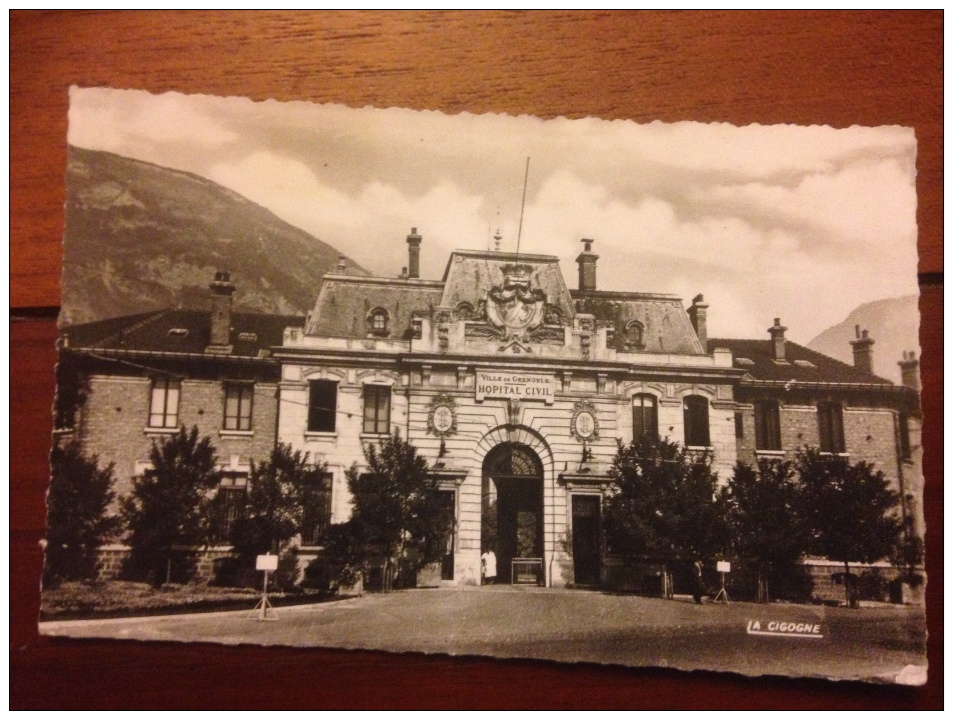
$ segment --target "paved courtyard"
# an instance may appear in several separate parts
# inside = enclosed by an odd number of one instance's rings
[[[740,603],[695,605],[688,599],[667,600],[596,592],[499,586],[488,588],[408,590],[277,610],[278,621],[259,622],[242,611],[124,619],[41,623],[41,634],[58,636],[328,647],[530,658],[729,671],[751,674],[778,674],[923,683],[926,660],[923,609],[892,606],[867,607],[858,610],[802,605]],[[821,636],[779,636],[782,622],[785,630],[812,632]]]

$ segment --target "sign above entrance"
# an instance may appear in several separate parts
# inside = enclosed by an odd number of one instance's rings
[[[551,374],[533,374],[521,373],[476,371],[475,400],[481,403],[485,398],[531,400],[545,401],[548,405],[554,402],[555,385],[555,377]]]

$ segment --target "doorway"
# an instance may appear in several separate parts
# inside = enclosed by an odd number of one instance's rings
[[[572,547],[575,585],[593,587],[599,586],[601,582],[601,498],[597,495],[572,495]]]
[[[492,550],[497,560],[497,574],[495,582],[507,584],[517,583],[538,584],[542,582],[543,535],[543,469],[541,461],[533,449],[525,445],[513,443],[502,443],[493,448],[484,459],[481,534],[483,551]]]

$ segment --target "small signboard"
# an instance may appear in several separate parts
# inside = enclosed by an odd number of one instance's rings
[[[256,562],[256,570],[263,571],[276,571],[278,566],[278,555],[258,555]]]
[[[731,573],[731,563],[728,561],[716,561],[716,568],[717,572],[726,573]]]
[[[538,401],[544,401],[548,404],[554,403],[555,385],[555,374],[522,373],[483,371],[478,370],[476,374],[475,389],[475,400],[480,403],[486,398],[531,400]]]

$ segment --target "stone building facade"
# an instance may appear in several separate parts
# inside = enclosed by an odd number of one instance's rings
[[[577,289],[568,289],[555,256],[485,251],[453,251],[441,280],[422,279],[419,274],[420,234],[408,235],[409,265],[396,279],[338,273],[325,275],[313,309],[305,319],[230,313],[231,285],[223,273],[213,283],[211,313],[167,311],[66,329],[63,348],[92,368],[88,396],[74,431],[102,461],[116,461],[120,494],[147,461],[150,442],[179,424],[197,424],[223,454],[223,488],[241,489],[250,460],[264,457],[276,442],[289,443],[332,472],[327,521],[344,522],[351,512],[344,470],[364,462],[363,448],[398,429],[430,463],[457,521],[442,562],[424,575],[423,583],[479,586],[481,552],[494,549],[502,582],[599,586],[605,578],[600,513],[617,444],[651,432],[710,454],[721,482],[727,481],[735,462],[790,455],[800,446],[818,446],[829,453],[872,461],[895,481],[911,511],[920,509],[919,416],[915,357],[904,357],[905,384],[898,387],[870,372],[871,339],[858,333],[852,366],[786,341],[779,321],[758,341],[708,338],[707,305],[699,294],[685,310],[679,296],[599,290],[592,240],[582,240]],[[227,418],[244,392],[253,400],[250,413],[237,429],[226,425]],[[175,422],[158,422],[171,389],[177,389]]]

